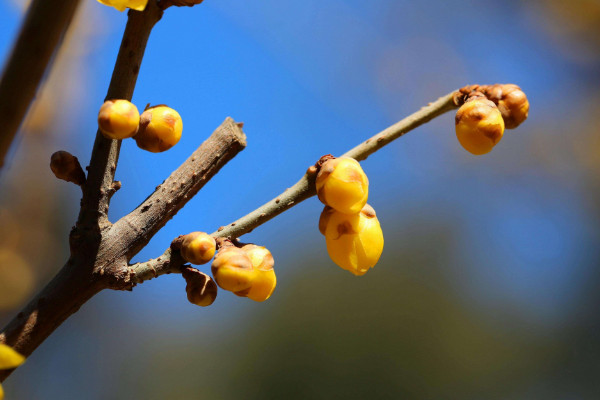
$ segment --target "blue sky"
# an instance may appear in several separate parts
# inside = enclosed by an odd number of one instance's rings
[[[568,155],[560,166],[540,162],[535,145],[566,133],[555,117],[565,115],[573,119],[589,98],[575,94],[597,83],[598,60],[580,64],[548,38],[535,7],[524,2],[349,0],[287,2],[283,1],[207,0],[197,8],[168,9],[151,36],[133,100],[141,110],[148,103],[168,103],[182,115],[184,127],[182,141],[166,153],[154,154],[137,149],[133,140],[124,141],[117,176],[124,186],[113,199],[110,215],[114,221],[134,208],[228,116],[244,122],[249,146],[220,172],[133,260],[140,261],[160,255],[176,235],[196,230],[211,232],[259,206],[290,186],[324,153],[340,154],[438,97],[466,84],[508,82],[519,84],[529,96],[531,107],[530,119],[515,131],[509,131],[490,155],[476,158],[463,150],[456,140],[451,112],[397,141],[362,163],[371,183],[370,202],[376,209],[389,247],[403,240],[405,220],[450,220],[458,231],[453,258],[448,260],[448,278],[467,302],[474,300],[482,313],[512,304],[536,324],[558,326],[567,316],[595,258],[594,249],[598,236],[586,199],[586,175]],[[56,147],[75,149],[80,160],[89,160],[98,108],[102,103],[127,15],[95,3],[89,7],[102,28],[84,61],[87,73],[82,83],[88,93],[71,130],[57,140]],[[135,332],[151,329],[170,335],[172,325],[193,326],[179,277],[169,277],[148,283],[130,293],[104,293],[86,307],[104,316],[107,305],[135,314],[139,322]],[[325,252],[325,244],[318,244],[316,225],[321,206],[314,198],[256,230],[245,239],[270,247],[280,266],[278,290],[284,291],[302,271],[285,270],[286,261],[298,252],[297,246],[316,246],[309,252]],[[257,305],[240,304],[238,298],[224,295],[206,318],[219,320],[219,330],[227,330],[244,313],[257,311]],[[0,1],[0,57],[7,56],[20,16],[12,4]],[[79,204],[76,191],[67,192],[72,205]],[[74,220],[77,210],[65,210],[65,218]],[[17,147],[11,157],[21,157]],[[568,132],[577,140],[580,132]],[[233,308],[225,317],[220,311]],[[61,338],[51,339],[57,347]],[[128,318],[116,317],[121,324]]]

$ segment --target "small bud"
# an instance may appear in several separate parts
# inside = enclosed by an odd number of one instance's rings
[[[527,119],[529,108],[529,103],[525,93],[521,90],[519,86],[512,84],[496,84],[487,87],[486,91],[487,97],[496,104],[503,117],[506,129],[514,129]]]
[[[357,161],[351,158],[343,157],[327,160],[321,167],[316,179],[316,188],[319,200],[323,203],[342,213],[351,214],[358,213],[367,202],[368,194],[368,178]]]
[[[127,100],[107,100],[101,107],[98,116],[98,124],[100,130],[107,139],[123,139],[132,137],[137,133],[140,120],[140,115],[136,106]]]
[[[201,272],[194,268],[188,267],[183,269],[182,274],[187,283],[186,288],[187,297],[190,303],[203,307],[211,305],[217,297],[217,286],[214,280],[209,276]]]
[[[383,250],[384,240],[380,225],[373,208],[367,204],[363,208],[360,213],[350,215],[335,211],[331,212],[326,224],[325,234],[328,253],[333,262],[342,268],[358,276],[363,275],[378,262]]]
[[[145,110],[142,114],[138,134],[134,137],[138,146],[143,149],[154,153],[166,151],[179,142],[182,132],[182,120],[180,115],[174,110],[166,106],[156,106]]]
[[[193,232],[184,236],[180,250],[182,257],[188,262],[192,264],[200,265],[208,263],[213,258],[216,248],[216,243],[214,238],[206,233],[202,232]]]
[[[50,167],[55,176],[60,179],[64,180],[68,182],[72,182],[80,186],[85,183],[86,177],[80,164],[77,158],[68,152],[64,151],[58,151],[52,154],[51,159]]]
[[[504,122],[501,113],[492,101],[482,98],[476,98],[463,104],[457,112],[455,119],[455,127],[457,137],[460,143],[466,150],[475,155],[481,155],[490,152],[495,145],[501,140],[504,130]]]
[[[247,297],[255,301],[260,302],[267,300],[272,294],[276,286],[276,276],[273,268],[274,262],[271,252],[263,246],[259,246],[252,244],[243,246],[241,250],[245,251],[252,263],[252,265],[255,271],[255,275],[250,288],[245,291],[236,293],[241,296]]]
[[[211,268],[213,276],[220,287],[226,290],[234,292],[241,292],[251,287],[255,274],[252,263],[247,254],[241,249],[234,246],[227,246],[220,249],[214,259]]]

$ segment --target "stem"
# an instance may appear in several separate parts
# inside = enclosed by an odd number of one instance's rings
[[[316,194],[315,182],[316,176],[316,168],[311,167],[299,181],[275,198],[241,218],[211,234],[215,238],[219,237],[233,239],[249,232],[285,211]],[[363,160],[370,155],[401,136],[438,116],[456,108],[460,105],[460,100],[455,97],[457,92],[453,92],[440,98],[365,141],[344,154],[343,156]],[[138,263],[131,266],[134,276],[133,280],[137,283],[165,274],[180,271],[182,266],[185,262],[181,257],[178,251],[169,248],[159,257],[142,263]]]
[[[0,82],[0,121],[2,121],[2,130],[0,134],[0,169],[4,164],[6,155],[34,97],[49,63],[69,25],[78,6],[80,0],[64,0],[59,3],[47,0],[33,0],[30,6],[9,59],[4,69]]]
[[[316,178],[316,170],[309,169],[305,175],[294,185],[272,200],[243,217],[212,234],[213,236],[233,239],[247,233],[285,211],[316,194],[316,190],[314,182]],[[455,91],[440,98],[363,142],[344,154],[343,156],[354,158],[359,161],[364,160],[370,155],[401,136],[438,116],[443,114],[457,107],[454,98]]]
[[[96,135],[86,183],[83,187],[83,194],[82,205],[77,224],[80,228],[93,230],[106,228],[110,226],[107,215],[120,150],[121,140],[106,139],[98,129]],[[162,11],[158,7],[155,1],[149,1],[144,11],[140,12],[132,10],[128,11],[128,20],[107,94],[105,99],[122,99],[131,100],[149,36],[153,27],[162,17]]]

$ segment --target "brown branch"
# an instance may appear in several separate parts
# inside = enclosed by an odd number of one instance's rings
[[[92,230],[96,231],[110,227],[107,215],[120,149],[121,140],[106,139],[98,129],[96,135],[86,183],[83,187],[83,197],[77,227],[83,230]],[[105,99],[124,99],[131,100],[148,39],[154,25],[161,19],[163,11],[157,6],[156,1],[149,1],[145,10],[141,12],[130,10],[128,14],[128,20],[107,94]]]
[[[96,137],[88,178],[83,187],[82,207],[76,227],[72,231],[70,236],[71,256],[68,262],[52,280],[0,333],[0,343],[6,343],[22,354],[28,356],[63,322],[96,293],[109,286],[110,280],[120,278],[105,275],[106,269],[117,262],[123,264],[123,269],[128,268],[126,259],[116,260],[103,256],[101,250],[107,247],[101,229],[109,227],[106,217],[109,199],[118,186],[113,182],[120,142],[108,140],[98,133]],[[154,1],[150,1],[144,12],[130,11],[128,20],[108,91],[107,98],[131,98],[146,44],[152,28],[163,14]],[[14,370],[1,370],[0,381],[4,380]],[[41,1],[52,8],[62,8],[51,2]]]
[[[285,211],[316,194],[315,184],[316,168],[310,167],[306,173],[298,182],[275,198],[245,216],[213,233],[212,236],[233,239],[249,232]],[[438,116],[458,107],[462,102],[454,95],[458,92],[453,92],[442,97],[363,142],[344,154],[343,156],[355,158],[359,161],[364,160],[370,155],[401,136]],[[138,263],[131,266],[134,273],[134,279],[136,283],[167,273],[178,272],[185,262],[176,250],[169,248],[159,257],[142,263]]]
[[[106,251],[119,257],[119,251],[129,260],[142,249],[157,232],[233,157],[246,147],[246,137],[241,128],[241,124],[237,124],[233,119],[227,118],[198,149],[183,163],[145,200],[132,212],[115,223],[107,234],[107,241],[114,241],[114,246]]]
[[[0,121],[2,121],[2,130],[0,134],[0,168],[4,165],[5,157],[35,95],[38,87],[43,78],[48,65],[70,23],[80,0],[65,0],[59,3],[46,0],[33,0],[29,8],[9,59],[4,68],[0,83]]]

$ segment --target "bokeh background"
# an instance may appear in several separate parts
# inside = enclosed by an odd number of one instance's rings
[[[322,205],[312,198],[244,237],[267,247],[275,254],[278,287],[270,300],[258,304],[222,291],[214,305],[205,309],[187,303],[182,276],[165,276],[136,287],[133,292],[102,292],[57,330],[4,385],[8,399],[250,399],[366,398],[383,399],[600,399],[600,183],[600,3],[596,0],[479,1],[331,0],[208,0],[195,8],[169,9],[151,36],[133,100],[141,109],[148,103],[165,103],[177,109],[185,122],[181,143],[162,155],[140,151],[132,140],[124,141],[117,176],[124,186],[113,199],[110,215],[114,221],[135,207],[228,116],[245,123],[249,147],[226,166],[151,242],[133,261],[159,256],[175,236],[195,230],[212,231],[261,205],[295,182],[323,153],[339,154],[445,93],[470,83],[517,83],[527,92],[531,105],[529,121],[506,135],[490,155],[475,158],[456,142],[451,112],[398,140],[362,163],[371,183],[369,203],[377,209],[387,243],[378,266],[359,279],[331,263],[316,225]],[[97,111],[104,98],[127,15],[85,0],[0,177],[0,325],[5,323],[67,260],[69,230],[77,216],[80,194],[75,186],[55,179],[48,168],[50,153],[62,149],[75,153],[86,166],[92,148]],[[0,0],[0,59],[8,55],[26,5],[16,0]]]

